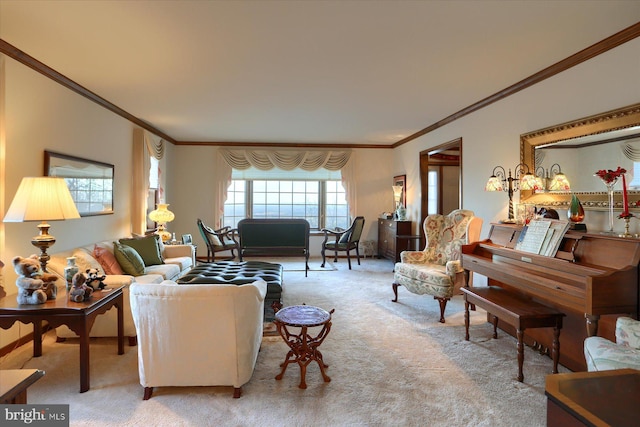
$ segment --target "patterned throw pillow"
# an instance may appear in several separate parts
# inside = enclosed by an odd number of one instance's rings
[[[95,245],[93,253],[94,258],[100,263],[104,270],[107,275],[120,275],[125,274],[118,262],[113,253],[103,246]]]
[[[74,251],[72,255],[76,258],[76,264],[78,267],[80,272],[86,272],[87,269],[96,269],[100,275],[104,274],[103,268],[99,262],[86,250],[82,248],[79,248]]]
[[[134,276],[139,276],[144,274],[145,270],[145,266],[144,262],[136,250],[129,246],[115,242],[114,243],[114,255],[124,273]]]
[[[158,265],[163,264],[163,260],[162,258],[159,244],[160,236],[153,234],[155,235],[150,235],[140,238],[134,238],[120,239],[119,243],[134,248],[144,262],[145,266]]]

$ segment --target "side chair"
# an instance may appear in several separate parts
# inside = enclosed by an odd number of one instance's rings
[[[228,260],[233,260],[236,256],[233,250],[239,250],[239,244],[235,237],[237,233],[237,229],[233,229],[228,226],[215,230],[203,223],[201,219],[197,219],[197,226],[207,246],[207,255],[206,262],[215,262],[215,254],[218,252],[227,251],[231,251],[231,256],[223,259]]]
[[[324,239],[321,252],[323,260],[321,267],[325,267],[325,253],[326,249],[334,251],[334,262],[337,262],[338,251],[346,251],[349,269],[351,269],[350,251],[355,250],[358,264],[360,266],[359,243],[364,226],[365,220],[364,216],[357,216],[354,220],[351,226],[347,230],[335,229],[321,229],[324,233]],[[334,237],[334,240],[328,241],[330,235]]]

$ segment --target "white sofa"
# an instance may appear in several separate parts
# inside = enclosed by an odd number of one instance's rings
[[[195,266],[195,251],[193,245],[165,245],[162,250],[162,256],[164,263],[160,265],[153,265],[145,267],[145,274],[139,276],[125,275],[113,275],[107,274],[104,283],[109,287],[125,286],[123,294],[125,300],[124,309],[124,333],[132,346],[136,344],[136,334],[129,304],[128,288],[133,283],[149,284],[160,283],[166,280],[175,280]],[[77,258],[76,262],[82,272],[84,267],[91,265],[101,267],[99,263],[93,256],[93,252],[96,245],[104,248],[113,253],[113,240],[92,244],[66,251],[52,254],[47,266],[49,271],[60,276],[58,283],[58,298],[66,298],[66,286],[64,278],[64,269],[67,264],[66,258],[73,256]],[[90,333],[90,337],[112,337],[117,336],[117,310],[109,310],[108,312],[97,317]],[[56,334],[59,340],[78,336],[66,326],[56,327]]]
[[[144,388],[144,400],[151,398],[153,387],[170,386],[234,386],[234,398],[240,397],[242,386],[250,380],[255,366],[262,338],[264,303],[267,287],[266,282],[260,280],[242,285],[213,284],[179,285],[168,280],[160,284],[143,285],[134,283],[130,287],[130,302],[138,340],[138,362],[140,383]]]

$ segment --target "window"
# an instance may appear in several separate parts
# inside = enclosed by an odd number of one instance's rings
[[[223,226],[236,227],[239,220],[247,217],[254,218],[302,218],[308,221],[312,229],[333,228],[339,227],[348,228],[350,224],[346,195],[341,182],[337,180],[233,180],[228,190],[224,210]]]

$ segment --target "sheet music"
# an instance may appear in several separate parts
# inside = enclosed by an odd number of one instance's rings
[[[522,251],[539,254],[546,237],[551,224],[551,221],[537,220],[533,220],[528,224],[526,233],[522,241],[519,249]]]

